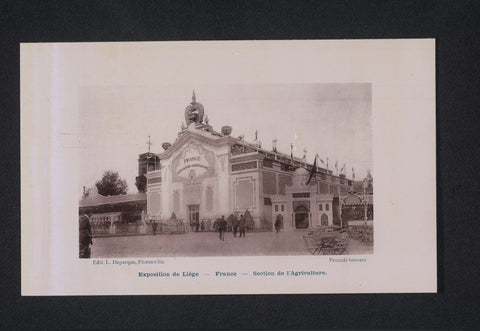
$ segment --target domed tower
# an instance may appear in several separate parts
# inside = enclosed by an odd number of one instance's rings
[[[197,102],[196,101],[195,91],[193,91],[192,98],[192,102],[186,107],[185,112],[185,120],[187,127],[190,123],[201,124],[202,124],[204,115],[204,109],[203,105]]]

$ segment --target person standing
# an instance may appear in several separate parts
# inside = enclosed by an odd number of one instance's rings
[[[157,228],[157,224],[154,219],[153,223],[153,227],[152,225],[153,229],[153,233],[155,237],[156,234]]]
[[[219,227],[219,239],[223,241],[224,241],[224,233],[227,227],[227,223],[224,216],[222,214],[221,220],[220,218],[218,229]]]
[[[82,258],[90,258],[91,252],[90,245],[93,244],[92,240],[92,236],[91,227],[88,216],[84,214],[84,215],[80,216],[79,223],[79,257]]]
[[[233,221],[233,236],[236,237],[237,237],[237,233],[239,226],[239,221],[237,216],[234,216]]]
[[[281,220],[281,215],[279,215],[281,214],[277,215],[276,220],[274,225],[275,227],[276,233],[278,236],[278,234],[280,230],[282,221]]]
[[[246,223],[245,219],[243,215],[240,216],[239,227],[239,237],[241,238],[243,233],[243,237],[245,238],[245,233]]]

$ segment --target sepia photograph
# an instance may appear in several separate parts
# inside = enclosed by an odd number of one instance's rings
[[[79,201],[80,235],[80,258],[97,257],[128,257],[321,254],[326,255],[372,254],[374,225],[371,127],[371,84],[292,84],[204,86],[190,92],[185,86],[151,87],[85,87],[80,90],[80,159],[81,197]]]

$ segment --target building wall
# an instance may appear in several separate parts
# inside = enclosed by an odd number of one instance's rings
[[[263,198],[260,193],[262,188],[261,183],[261,178],[260,174],[259,161],[255,159],[240,160],[230,159],[230,185],[231,187],[230,202],[231,211],[235,213],[242,214],[248,209],[254,219],[256,227],[260,227],[260,222],[263,215]]]
[[[283,219],[283,223],[282,230],[293,230],[291,219],[291,201],[285,196],[277,196],[272,199],[272,220],[274,224],[278,214],[281,215]]]
[[[315,226],[333,226],[333,195],[318,195],[313,208],[312,209],[312,225]],[[321,222],[322,220],[326,221],[326,224]]]
[[[199,205],[200,219],[212,219],[228,214],[230,207],[229,194],[230,190],[228,160],[228,147],[220,146],[219,148],[191,139],[186,142],[167,158],[161,159],[161,184],[147,184],[147,195],[149,204],[148,213],[162,219],[168,219],[174,211],[178,219],[188,220],[188,205]],[[153,177],[155,173],[148,173],[147,177]]]
[[[226,142],[205,139],[185,138],[181,145],[175,146],[176,150],[161,159],[161,170],[147,173],[148,183],[147,188],[148,214],[167,220],[174,211],[178,219],[188,220],[188,205],[199,205],[199,219],[214,219],[223,215],[227,217],[231,213],[243,214],[247,208],[256,222],[257,229],[269,222],[273,224],[278,214],[283,216],[283,230],[295,230],[295,207],[299,201],[308,201],[309,228],[324,224],[333,225],[333,198],[345,193],[348,186],[348,180],[329,174],[317,174],[314,181],[318,184],[299,187],[297,191],[292,190],[294,177],[294,171],[288,170],[292,168],[271,159],[264,161],[264,154],[252,150],[242,154],[232,154],[229,146]],[[306,198],[294,198],[292,192],[308,192],[310,196]],[[305,169],[302,176],[305,177]]]

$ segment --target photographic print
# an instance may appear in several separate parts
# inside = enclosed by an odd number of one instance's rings
[[[79,217],[86,223],[90,223],[90,236],[83,232],[85,245],[80,246],[80,257],[88,257],[82,252],[91,250],[91,257],[222,256],[239,255],[294,255],[309,254],[340,255],[373,253],[373,194],[371,126],[371,83],[358,84],[290,84],[205,86],[191,92],[185,86],[149,87],[85,87],[80,92],[80,172],[82,196],[79,202]],[[120,174],[130,175],[123,180]],[[95,243],[89,247],[89,240]]]
[[[435,137],[435,40],[408,40],[215,41],[21,44],[22,295],[234,294],[436,292]]]

